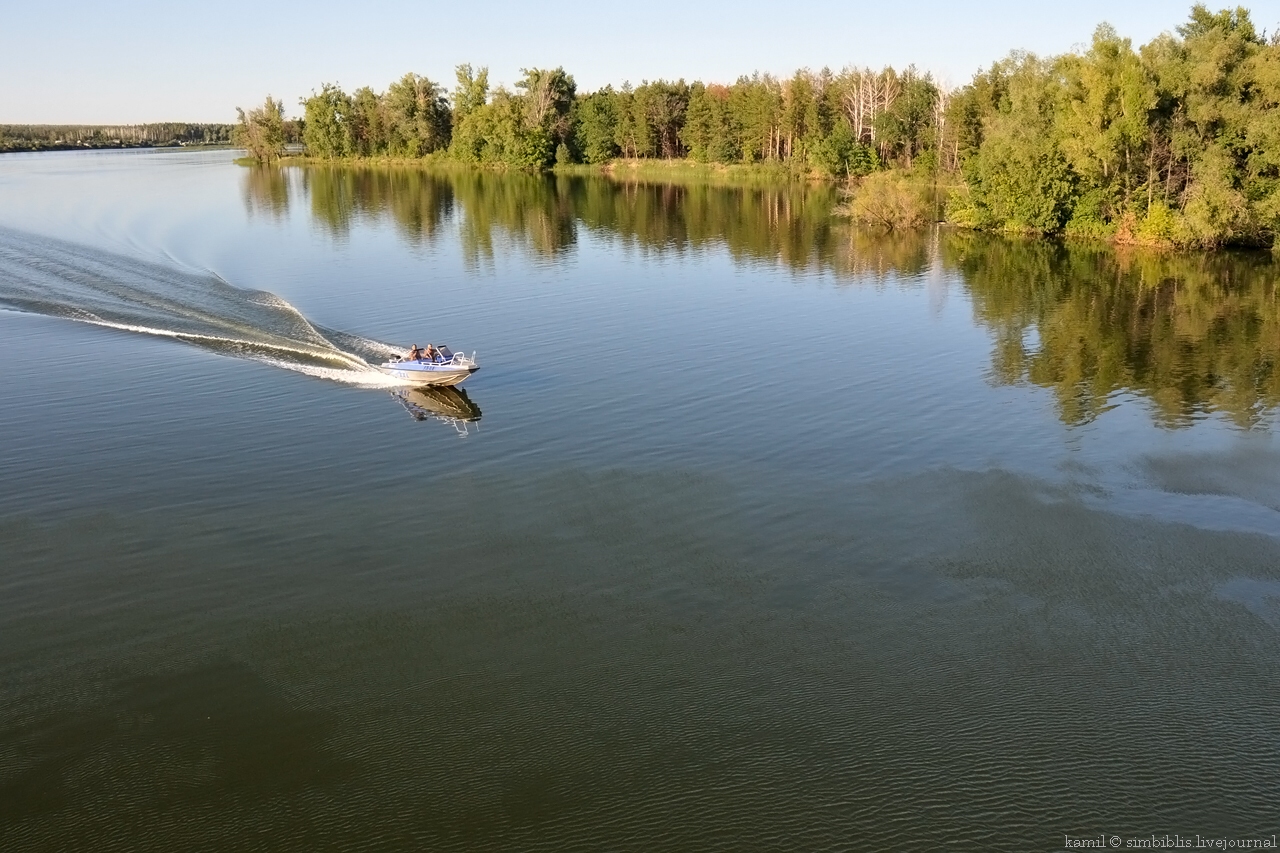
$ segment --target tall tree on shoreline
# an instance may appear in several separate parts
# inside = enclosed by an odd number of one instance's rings
[[[354,106],[352,98],[334,84],[325,83],[321,91],[302,101],[304,109],[304,142],[309,153],[313,156],[331,159],[351,156],[354,152],[352,133]]]
[[[573,130],[571,122],[571,116],[576,94],[576,84],[573,77],[567,74],[561,66],[552,70],[534,69],[521,69],[525,77],[516,84],[524,105],[526,123],[529,128],[540,128],[554,145],[567,145],[572,142]]]
[[[383,98],[387,119],[390,154],[401,156],[418,157],[448,147],[452,132],[450,107],[440,87],[428,78],[409,73],[389,87]]]
[[[469,63],[456,66],[455,72],[457,83],[453,93],[452,104],[452,123],[455,128],[470,114],[483,107],[488,102],[489,88],[487,67],[482,67],[475,71]]]
[[[581,159],[588,164],[602,164],[617,156],[619,150],[615,140],[617,117],[614,90],[607,85],[604,89],[580,98],[575,106],[575,145]]]
[[[356,90],[351,100],[350,125],[350,136],[353,153],[359,156],[375,156],[385,152],[387,140],[387,119],[381,98],[368,86]]]
[[[284,149],[284,123],[282,102],[267,95],[262,106],[251,110],[246,114],[243,109],[237,107],[238,123],[233,132],[233,144],[245,149],[250,156],[263,163],[280,158]]]

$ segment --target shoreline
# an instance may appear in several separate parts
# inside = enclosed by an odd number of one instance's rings
[[[447,172],[465,172],[559,176],[605,177],[620,181],[689,182],[724,184],[747,182],[780,184],[797,183],[840,185],[841,181],[823,176],[813,169],[801,170],[775,163],[739,164],[706,163],[684,159],[615,159],[602,164],[574,164],[541,170],[521,169],[501,165],[473,164],[434,154],[416,158],[394,157],[362,157],[322,158],[296,154],[289,154],[272,161],[271,166],[341,166],[363,168],[400,168]],[[259,161],[250,157],[242,157],[235,160],[239,166],[259,166]]]
[[[831,217],[856,223],[848,211],[848,195],[862,183],[830,178],[813,169],[800,170],[780,163],[708,163],[684,159],[652,159],[618,158],[602,164],[575,164],[542,170],[525,170],[499,165],[465,163],[439,153],[417,158],[367,157],[321,158],[288,153],[270,164],[279,167],[337,167],[367,169],[399,169],[446,173],[513,174],[552,177],[600,177],[619,184],[644,183],[678,186],[757,187],[828,186],[845,195],[847,200],[832,207]],[[1119,251],[1136,250],[1164,253],[1213,253],[1226,250],[1280,252],[1280,240],[1270,245],[1254,243],[1225,243],[1211,247],[1183,245],[1167,238],[1141,236],[1131,222],[1115,223],[1111,234],[1049,233],[1002,228],[985,229],[942,218],[919,225],[900,225],[896,228],[860,223],[868,229],[909,230],[932,226],[1039,242],[1107,246]],[[894,169],[872,174],[891,175],[944,195],[956,189],[958,185]],[[254,157],[239,157],[234,162],[247,168],[261,165]]]
[[[90,144],[67,143],[63,144],[37,145],[22,147],[10,147],[0,146],[0,155],[6,154],[81,151],[149,150],[190,149],[208,150],[231,149],[236,147],[228,143],[172,143],[156,144],[152,143],[140,144],[127,143],[94,145]]]

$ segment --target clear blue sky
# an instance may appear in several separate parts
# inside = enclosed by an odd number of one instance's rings
[[[257,105],[267,93],[283,98],[289,115],[298,113],[297,99],[328,80],[350,90],[367,84],[379,91],[408,70],[453,87],[453,68],[462,61],[491,68],[491,82],[513,83],[522,67],[565,66],[583,90],[662,77],[724,82],[754,71],[788,74],[799,67],[914,64],[956,85],[1015,47],[1050,55],[1084,45],[1099,22],[1108,21],[1138,45],[1184,21],[1192,3],[1167,0],[1081,0],[1043,3],[1030,0],[957,0],[761,2],[757,0],[711,3],[653,0],[642,4],[592,3],[420,2],[380,0],[286,4],[264,0],[190,4],[156,0],[29,2],[8,1],[0,21],[0,123],[127,123],[166,120],[232,121],[235,107]],[[1280,0],[1249,3],[1256,25],[1271,32],[1280,24]],[[1229,2],[1208,2],[1215,10]]]

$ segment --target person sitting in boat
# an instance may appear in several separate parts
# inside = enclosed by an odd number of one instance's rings
[[[419,360],[423,357],[423,350],[416,344],[414,344],[408,354],[402,360],[414,361]],[[428,348],[430,350],[430,344]]]
[[[438,354],[437,350],[434,348],[433,344],[429,343],[422,356],[427,361],[435,361]]]

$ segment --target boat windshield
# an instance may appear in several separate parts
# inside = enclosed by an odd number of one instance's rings
[[[452,360],[453,354],[447,346],[443,345],[438,345],[437,350],[444,361]]]

